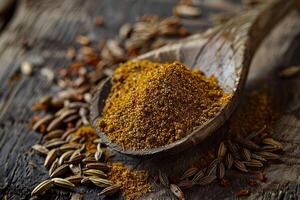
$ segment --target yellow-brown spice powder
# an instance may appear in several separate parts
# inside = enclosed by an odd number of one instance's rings
[[[109,175],[109,179],[115,183],[113,184],[119,184],[121,185],[122,193],[126,200],[130,200],[137,199],[143,195],[144,194],[151,191],[151,186],[148,182],[148,172],[143,170],[131,170],[126,167],[123,163],[117,162],[116,163],[112,163],[112,167],[110,172]]]
[[[274,124],[278,118],[279,114],[274,101],[268,91],[264,90],[258,90],[250,92],[246,95],[247,99],[246,99],[245,103],[241,104],[237,110],[230,119],[228,123],[229,123],[229,128],[231,133],[236,134],[245,135],[253,133],[258,131],[264,128],[264,133],[268,134],[272,133]]]
[[[210,119],[213,118],[220,109],[229,99],[231,95],[226,93],[219,87],[217,79],[212,76],[207,78],[202,72],[191,70],[179,62],[167,63],[157,63],[145,60],[140,61],[130,61],[121,65],[117,68],[113,77],[113,86],[109,96],[106,101],[102,116],[98,123],[102,131],[106,133],[111,141],[120,145],[125,149],[148,149],[163,146],[174,142],[184,137],[192,131],[194,127],[200,126]]]
[[[97,146],[93,141],[98,138],[96,131],[93,127],[89,126],[82,126],[78,128],[74,134],[81,137],[81,138],[85,138],[84,145],[85,143],[87,152],[91,153],[95,153],[97,148]]]

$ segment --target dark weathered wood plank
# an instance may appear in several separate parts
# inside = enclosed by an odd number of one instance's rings
[[[30,146],[39,141],[41,136],[27,128],[27,123],[33,114],[30,110],[30,106],[38,97],[53,91],[51,84],[36,74],[32,77],[23,77],[8,87],[6,83],[10,76],[18,69],[21,62],[31,56],[43,56],[46,64],[54,68],[63,66],[69,61],[64,58],[64,53],[68,46],[74,42],[74,37],[79,33],[92,33],[97,37],[111,37],[124,21],[134,21],[135,17],[147,13],[154,13],[166,16],[171,14],[172,5],[177,2],[169,0],[165,1],[109,0],[71,0],[59,1],[42,0],[38,1],[20,1],[16,14],[7,28],[0,37],[0,139],[0,198],[7,194],[10,199],[28,199],[32,188],[39,182],[48,177],[42,163],[42,159],[30,150]],[[272,165],[266,169],[269,180],[266,184],[261,184],[249,199],[279,199],[272,194],[282,190],[283,199],[291,199],[291,196],[299,196],[296,182],[299,174],[299,150],[297,140],[300,127],[299,110],[299,86],[299,77],[283,81],[278,79],[276,75],[278,68],[293,64],[299,64],[299,43],[296,36],[300,33],[300,16],[295,12],[289,16],[273,34],[272,38],[265,42],[264,46],[255,58],[247,84],[248,89],[255,88],[260,88],[262,84],[269,84],[273,92],[281,101],[284,112],[277,124],[276,137],[286,144],[286,153],[283,158],[287,163]],[[174,174],[180,172],[191,163],[203,156],[203,152],[214,144],[227,127],[225,127],[206,141],[205,145],[201,144],[175,157],[147,160],[141,160],[120,156],[116,159],[122,160],[134,167],[145,167],[150,168],[152,173],[156,173],[156,169],[160,168]],[[234,191],[247,186],[244,176],[234,182],[232,187],[224,189],[216,184],[202,188],[194,188],[187,192],[188,199],[232,199]],[[63,190],[51,190],[41,198],[46,199],[69,199],[69,193]],[[171,192],[164,189],[154,194],[147,195],[146,199],[175,199]],[[96,29],[93,25],[93,18],[97,15],[103,15],[108,19],[105,29]],[[83,187],[78,190],[84,192],[86,199],[94,199],[97,192],[97,188],[89,188]],[[26,37],[33,41],[33,49],[25,52],[21,45],[22,37]],[[202,23],[194,22],[189,25],[199,30],[208,26]],[[292,37],[296,38],[293,42],[286,39]],[[285,46],[286,42],[293,44]],[[294,182],[287,185],[286,182]],[[208,11],[204,10],[206,16]]]

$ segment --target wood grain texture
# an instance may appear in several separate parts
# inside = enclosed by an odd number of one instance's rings
[[[124,21],[133,21],[136,16],[146,13],[156,13],[162,15],[170,15],[172,5],[177,2],[170,0],[141,1],[131,0],[73,0],[57,1],[51,0],[28,1],[20,1],[15,16],[0,37],[0,148],[0,198],[7,194],[9,199],[29,199],[32,188],[39,182],[47,178],[46,169],[42,166],[43,160],[30,150],[30,146],[40,140],[41,136],[27,128],[27,124],[33,114],[29,108],[38,97],[55,91],[51,84],[39,76],[38,70],[33,77],[22,76],[20,80],[8,86],[6,82],[13,73],[18,70],[21,62],[31,56],[43,56],[46,64],[53,68],[64,66],[69,61],[64,58],[65,51],[70,44],[74,43],[75,36],[79,33],[88,33],[93,32],[94,36],[108,37],[112,36]],[[299,148],[298,142],[300,125],[299,112],[299,89],[300,85],[299,76],[289,80],[280,80],[276,75],[279,67],[284,67],[290,64],[299,64],[299,53],[300,17],[297,12],[292,12],[273,33],[271,38],[266,41],[258,53],[252,65],[247,83],[247,89],[259,88],[265,84],[269,85],[274,94],[281,102],[283,113],[277,124],[276,137],[286,144],[286,153],[283,158],[287,163],[272,165],[266,169],[269,181],[258,186],[249,199],[297,199],[299,195],[299,189],[296,183],[299,172]],[[212,147],[221,136],[225,134],[226,126],[225,126],[206,140],[204,144],[200,144],[174,157],[166,157],[158,160],[152,159],[142,160],[118,155],[116,159],[121,160],[135,168],[150,168],[151,173],[155,173],[158,168],[173,174],[180,172],[194,161],[203,157],[206,150]],[[233,177],[238,177],[231,187],[225,189],[215,184],[208,187],[200,188],[196,187],[187,192],[187,199],[234,199],[233,192],[248,186],[245,184],[246,177],[231,172]],[[69,192],[60,189],[47,192],[41,199],[70,199]],[[168,190],[157,187],[158,191],[146,196],[145,199],[176,199]],[[103,15],[108,19],[105,29],[96,29],[93,25],[93,18],[97,15]],[[85,193],[85,199],[95,199],[98,189],[93,187],[81,187],[77,191]],[[24,50],[21,45],[22,36],[33,40],[33,48],[29,52]],[[208,24],[198,23],[191,23],[195,29],[207,28]],[[287,38],[296,38],[291,41]],[[280,198],[275,195],[280,193]]]

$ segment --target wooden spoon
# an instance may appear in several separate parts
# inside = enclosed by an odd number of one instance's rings
[[[226,23],[200,34],[195,35],[171,45],[168,45],[140,56],[136,59],[146,59],[161,62],[170,62],[178,60],[192,68],[201,70],[208,76],[214,75],[218,80],[221,87],[225,91],[233,94],[231,99],[218,113],[215,117],[211,119],[201,126],[195,127],[193,132],[189,134],[185,137],[173,143],[157,148],[142,150],[125,150],[120,146],[110,142],[106,135],[100,131],[96,124],[97,120],[101,115],[106,99],[110,91],[112,85],[110,77],[100,84],[97,91],[94,96],[91,108],[91,122],[96,129],[103,142],[110,146],[113,149],[124,154],[134,156],[141,156],[162,155],[176,153],[199,143],[219,128],[227,120],[234,110],[237,105],[241,91],[243,90],[252,58],[259,45],[270,31],[284,16],[291,9],[293,4],[293,0],[276,0],[268,4],[246,12],[234,18]]]

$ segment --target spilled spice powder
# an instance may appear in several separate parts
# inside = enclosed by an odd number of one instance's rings
[[[126,167],[123,163],[120,163],[116,162],[118,163],[113,163],[112,166],[111,170],[109,174],[109,179],[115,183],[116,184],[120,184],[124,196],[126,200],[138,199],[140,197],[144,194],[151,191],[151,187],[147,180],[149,175],[147,171],[139,170],[131,170]]]
[[[106,133],[111,141],[120,145],[125,149],[148,149],[163,146],[174,142],[184,137],[192,131],[194,127],[201,125],[216,115],[220,109],[229,99],[231,95],[226,93],[219,87],[217,79],[212,76],[207,78],[202,72],[191,70],[179,62],[167,63],[157,63],[145,60],[140,61],[130,61],[124,64],[120,64],[112,78],[113,82],[113,86],[105,105],[102,115],[98,123],[102,131]]]
[[[249,92],[245,94],[246,97],[244,102],[239,105],[237,109],[233,114],[228,121],[229,129],[228,131],[229,137],[233,137],[237,134],[244,136],[256,132],[263,130],[258,136],[254,138],[255,142],[259,144],[261,143],[263,137],[272,137],[273,128],[275,123],[279,116],[279,111],[276,103],[272,97],[266,89],[261,90],[257,90]],[[201,152],[199,160],[192,164],[190,167],[196,167],[199,169],[204,169],[217,157],[217,153],[219,145],[219,143],[209,149],[205,152]],[[259,178],[257,179],[261,180],[264,178]]]
[[[273,130],[273,126],[275,122],[278,118],[279,114],[276,108],[274,100],[273,100],[266,90],[259,90],[253,91],[246,95],[247,98],[244,104],[241,104],[237,110],[230,119],[228,123],[229,123],[230,132],[236,134],[244,135],[253,133],[258,131],[265,127],[264,132],[270,134]]]
[[[78,128],[74,134],[81,137],[81,138],[85,138],[84,144],[86,145],[86,150],[91,153],[95,153],[97,148],[97,146],[93,141],[98,138],[96,131],[93,127],[89,126],[83,126],[79,128]]]

